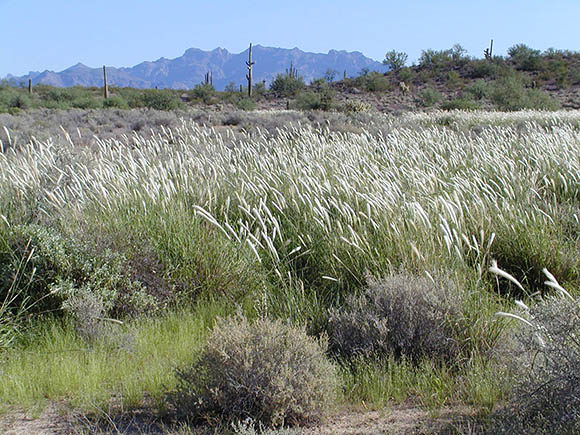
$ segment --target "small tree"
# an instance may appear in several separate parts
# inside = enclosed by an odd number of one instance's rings
[[[390,70],[397,71],[403,67],[404,67],[408,59],[408,55],[403,52],[398,52],[394,50],[390,50],[392,51],[387,52],[383,61],[383,64],[387,66]]]
[[[324,74],[324,79],[329,83],[333,82],[338,73],[336,70],[330,68],[326,70]]]

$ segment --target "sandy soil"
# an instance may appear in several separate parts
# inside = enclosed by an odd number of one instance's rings
[[[343,410],[331,417],[322,425],[305,428],[297,432],[306,435],[338,435],[404,434],[474,433],[465,422],[473,419],[473,410],[466,407],[445,408],[432,412],[416,407],[403,405],[379,411],[360,409]],[[0,417],[0,433],[8,435],[34,434],[43,435],[57,435],[100,432],[101,433],[148,434],[161,434],[184,433],[170,428],[139,412],[124,416],[117,421],[110,420],[100,427],[91,424],[86,420],[67,411],[64,405],[50,404],[38,413],[33,414],[14,409]]]

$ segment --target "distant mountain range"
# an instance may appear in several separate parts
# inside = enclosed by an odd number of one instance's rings
[[[222,48],[206,51],[190,47],[181,57],[173,59],[161,58],[155,61],[146,61],[132,67],[118,68],[107,66],[108,85],[121,87],[189,89],[202,82],[206,73],[211,71],[214,87],[221,91],[232,81],[236,87],[247,83],[245,76],[247,72],[246,61],[248,57],[248,49],[238,54],[233,54]],[[379,71],[384,71],[385,67],[379,62],[364,56],[362,53],[331,50],[326,54],[305,52],[297,48],[289,49],[265,47],[256,44],[253,48],[253,59],[255,63],[253,71],[254,83],[262,81],[271,82],[278,73],[283,73],[292,64],[307,83],[314,79],[323,77],[328,70],[336,71],[336,79],[342,79],[344,72],[348,76],[358,75],[364,69]],[[102,67],[92,68],[79,63],[60,72],[47,71],[30,73],[19,77],[9,75],[5,78],[17,84],[21,82],[27,83],[30,78],[33,84],[45,84],[59,87],[82,86],[102,86],[103,82]]]

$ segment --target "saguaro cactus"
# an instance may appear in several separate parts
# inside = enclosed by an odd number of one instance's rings
[[[206,85],[212,85],[213,87],[213,75],[211,71],[205,74],[205,78],[204,81]]]
[[[484,51],[484,55],[485,59],[490,60],[492,60],[492,54],[493,56],[492,50],[493,52],[493,38],[490,43],[490,47],[485,49]]]
[[[108,99],[109,94],[108,89],[107,77],[106,72],[106,66],[103,66],[104,87],[104,98],[107,99]]]
[[[247,73],[246,77],[248,81],[248,96],[252,98],[252,67],[256,63],[252,61],[252,45],[250,42],[249,51],[249,56],[248,61],[246,61],[247,66],[248,70],[248,75]]]
[[[294,79],[298,78],[298,74],[297,70],[293,65],[291,61],[290,67],[286,69],[286,75],[290,78],[294,78]]]
[[[28,81],[28,93],[31,94],[32,94],[32,81],[30,78]]]

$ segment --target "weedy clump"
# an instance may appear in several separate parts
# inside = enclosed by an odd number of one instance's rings
[[[491,427],[493,432],[499,428],[512,432],[541,433],[578,433],[580,429],[580,340],[580,301],[575,299],[559,285],[554,276],[545,270],[548,277],[547,285],[557,290],[559,294],[543,298],[536,304],[529,307],[519,300],[517,303],[521,310],[516,314],[510,313],[498,313],[519,320],[517,327],[511,335],[504,359],[514,375],[514,385],[508,405],[491,416]]]
[[[462,296],[450,281],[444,280],[435,281],[426,276],[416,276],[406,273],[400,273],[381,279],[367,278],[369,288],[359,297],[352,296],[348,299],[345,308],[331,311],[329,322],[331,352],[345,359],[361,357],[393,356],[398,359],[403,357],[409,360],[418,361],[425,357],[448,362],[458,355],[460,348],[457,337],[457,321],[461,316]]]
[[[197,361],[193,365],[177,370],[177,389],[170,396],[170,401],[174,406],[177,414],[186,419],[220,424],[244,420],[249,417],[254,421],[270,427],[291,426],[314,422],[323,418],[336,393],[337,375],[335,368],[325,355],[327,344],[324,339],[318,340],[308,336],[304,330],[289,325],[279,320],[275,321],[264,319],[251,322],[243,318],[218,319]]]

